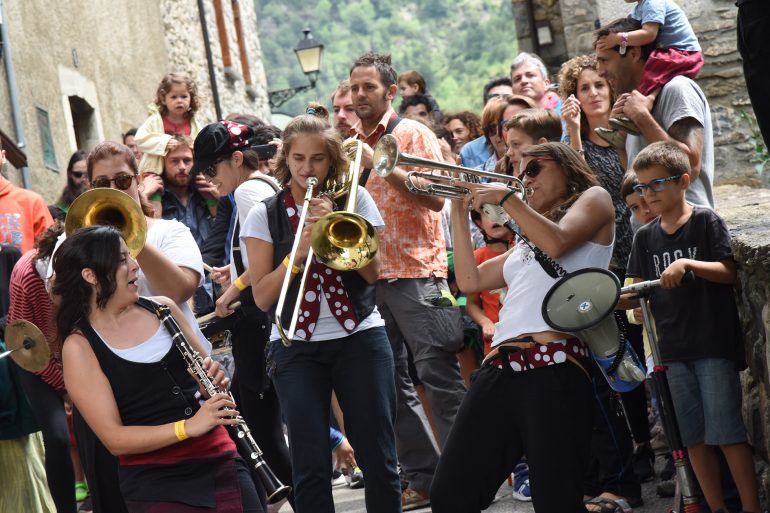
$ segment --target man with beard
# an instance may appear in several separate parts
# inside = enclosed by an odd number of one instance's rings
[[[202,247],[213,225],[216,214],[216,207],[218,200],[218,194],[216,187],[207,182],[202,175],[197,175],[195,182],[190,177],[193,161],[192,140],[186,136],[175,135],[171,138],[179,144],[164,157],[164,168],[162,176],[163,185],[161,193],[162,219],[174,219],[186,225],[190,230],[198,246]],[[145,194],[150,194],[157,191],[149,191],[146,187]]]
[[[713,208],[714,204],[712,188],[714,167],[713,136],[709,104],[702,90],[693,80],[683,76],[678,76],[668,82],[661,90],[654,102],[636,89],[640,82],[643,69],[647,58],[654,48],[654,44],[643,46],[627,46],[625,53],[621,54],[620,47],[597,49],[595,43],[598,73],[611,84],[618,97],[611,113],[612,118],[625,115],[635,123],[642,134],[636,136],[629,134],[626,141],[627,162],[630,166],[639,152],[648,145],[657,141],[664,141],[675,145],[687,153],[690,164],[690,185],[686,192],[686,200],[692,204]],[[627,33],[640,28],[642,23],[631,18],[623,18],[612,22],[596,32],[596,41],[611,33]]]
[[[411,352],[418,377],[422,382],[432,409],[440,445],[445,441],[465,392],[456,354],[463,342],[460,310],[449,303],[450,295],[447,284],[447,259],[440,212],[444,203],[444,198],[410,194],[404,184],[408,170],[398,167],[385,179],[373,172],[364,181],[385,222],[385,227],[379,231],[381,268],[376,284],[377,306],[382,316],[394,354],[397,397],[397,416],[395,426],[398,457],[408,484],[402,495],[402,509],[406,511],[427,505],[430,501],[429,491],[438,459],[438,447],[408,372],[407,349]],[[442,163],[440,145],[431,129],[416,121],[399,118],[391,105],[397,91],[396,74],[389,55],[366,53],[352,65],[350,76],[353,104],[360,120],[349,133],[366,143],[361,167],[372,169],[372,148],[384,134],[390,133],[397,139],[400,151]]]
[[[332,95],[333,115],[333,123],[335,128],[339,133],[343,140],[349,137],[350,130],[359,120],[354,108],[350,88],[350,81],[346,79],[341,81]]]

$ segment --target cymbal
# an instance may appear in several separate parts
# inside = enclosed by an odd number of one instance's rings
[[[38,372],[44,369],[47,365],[50,358],[50,350],[45,337],[38,327],[28,321],[20,320],[10,322],[6,327],[5,332],[7,349],[13,352],[9,355],[20,367],[30,372]]]

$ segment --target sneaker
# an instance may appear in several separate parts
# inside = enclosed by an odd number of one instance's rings
[[[346,475],[346,481],[348,485],[351,489],[358,489],[364,487],[364,477],[362,472],[360,468],[356,466],[350,474]]]
[[[529,478],[529,472],[528,465],[521,461],[514,469],[513,478],[514,476],[512,495],[515,500],[523,502],[529,502],[532,500],[531,496]]]
[[[609,118],[609,125],[615,129],[624,131],[629,134],[635,136],[642,135],[636,124],[627,117],[623,116],[618,117],[613,117]]]
[[[89,491],[87,485],[84,481],[76,481],[75,486],[75,494],[76,502],[81,502],[85,500],[89,495]]]
[[[347,481],[345,476],[340,472],[334,469],[331,482],[333,488],[334,487],[343,486],[347,484]]]
[[[402,511],[408,511],[428,506],[430,505],[430,496],[428,492],[421,492],[407,487],[402,494]]]
[[[617,130],[600,127],[594,129],[594,132],[600,137],[606,141],[612,146],[617,149],[625,149],[625,136]]]

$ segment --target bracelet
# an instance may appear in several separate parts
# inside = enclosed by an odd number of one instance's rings
[[[216,207],[218,204],[219,200],[216,198],[206,198],[206,203],[207,207]]]
[[[291,273],[294,274],[299,274],[302,270],[301,268],[297,266],[292,264],[291,267]],[[290,265],[288,256],[286,256],[282,262],[282,263],[288,270],[290,267]]]
[[[510,188],[508,193],[504,196],[498,204],[501,207],[503,207],[504,203],[514,194],[518,191],[515,189]]]
[[[153,202],[160,202],[162,201],[162,197],[160,193],[158,192],[155,193],[149,197],[149,200]]]
[[[626,32],[620,32],[622,33],[618,33],[618,34],[620,38],[620,45],[619,54],[621,55],[625,55],[627,49],[628,43],[628,33]]]
[[[179,442],[186,440],[190,437],[185,430],[185,419],[175,422],[174,425],[175,434]]]
[[[248,286],[242,280],[240,276],[236,278],[236,279],[233,283],[236,288],[240,291],[241,291],[245,290]]]

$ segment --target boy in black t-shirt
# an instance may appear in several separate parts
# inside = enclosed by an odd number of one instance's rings
[[[667,374],[683,443],[688,449],[693,468],[711,510],[715,513],[726,511],[720,481],[716,445],[723,451],[738,489],[744,512],[761,512],[752,457],[741,415],[741,389],[737,371],[742,364],[742,338],[733,291],[736,273],[731,251],[729,232],[723,220],[711,209],[691,205],[684,199],[690,180],[690,164],[686,154],[675,144],[656,142],[641,151],[632,164],[640,183],[633,188],[646,200],[652,213],[660,217],[639,229],[634,239],[627,274],[637,281],[660,279],[662,288],[651,293],[651,308],[656,321],[663,362],[668,366]],[[697,279],[692,283],[682,285],[681,281],[686,271],[693,271]]]

